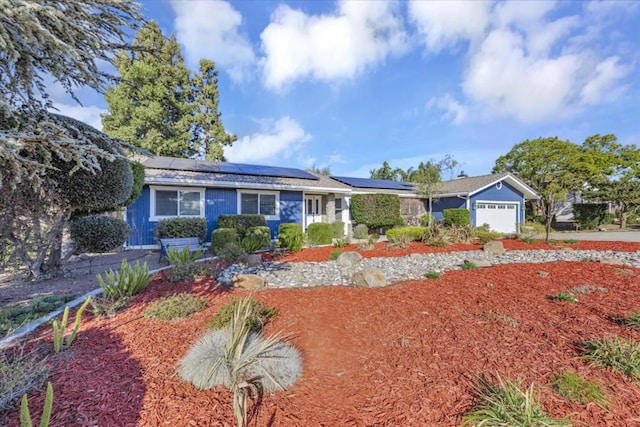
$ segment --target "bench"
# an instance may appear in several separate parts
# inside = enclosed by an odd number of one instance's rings
[[[161,248],[159,262],[163,256],[167,256],[169,249],[175,249],[181,251],[188,247],[191,252],[195,252],[199,250],[203,249],[198,237],[188,237],[186,238],[161,238],[160,240]]]

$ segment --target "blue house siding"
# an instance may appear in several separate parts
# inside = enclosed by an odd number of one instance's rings
[[[278,234],[279,225],[283,223],[297,223],[302,225],[303,199],[303,193],[299,191],[280,191],[279,199],[280,203],[280,211],[279,220],[268,220],[267,225],[270,229],[272,238],[276,238]]]
[[[154,237],[156,223],[149,223],[150,213],[150,188],[145,185],[142,190],[141,196],[126,209],[126,219],[131,229],[131,233],[128,242],[128,246],[151,245],[155,244]]]
[[[523,194],[519,192],[513,187],[505,182],[501,180],[501,188],[496,184],[477,193],[472,195],[471,198],[470,204],[472,212],[471,217],[473,226],[477,226],[476,221],[474,206],[477,201],[515,202],[519,203],[518,220],[519,223],[524,222],[524,205]]]
[[[218,225],[218,216],[222,214],[237,214],[237,192],[235,189],[219,188],[207,188],[205,191],[205,216],[207,223],[207,242],[211,241],[211,232],[216,229]]]
[[[436,199],[432,201],[432,212],[437,222],[443,220],[443,215],[442,211],[445,209],[449,209],[466,208],[466,199],[458,197],[448,197]],[[428,201],[425,202],[427,212],[428,210]]]

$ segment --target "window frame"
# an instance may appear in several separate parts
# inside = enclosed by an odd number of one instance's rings
[[[205,188],[195,187],[185,187],[163,186],[150,186],[150,215],[149,222],[156,222],[167,219],[176,218],[205,218]],[[156,215],[156,191],[176,191],[178,198],[177,215]],[[200,212],[196,215],[180,215],[180,193],[182,192],[200,193]]]
[[[258,194],[258,215],[263,215],[265,218],[265,220],[278,221],[280,220],[280,192],[276,191],[254,190],[241,190],[237,190],[237,214],[243,214],[242,209],[242,194]],[[260,212],[260,201],[261,195],[275,196],[275,215],[265,215]]]

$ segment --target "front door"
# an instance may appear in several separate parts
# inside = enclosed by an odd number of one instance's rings
[[[305,231],[309,224],[318,222],[322,222],[322,206],[321,202],[322,200],[322,196],[305,196]]]

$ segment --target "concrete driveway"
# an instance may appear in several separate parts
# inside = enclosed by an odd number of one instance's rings
[[[551,239],[560,240],[570,239],[581,240],[608,241],[640,242],[640,230],[635,230],[633,231],[604,231],[582,232],[575,232],[571,231],[563,232],[553,232],[550,237]]]

